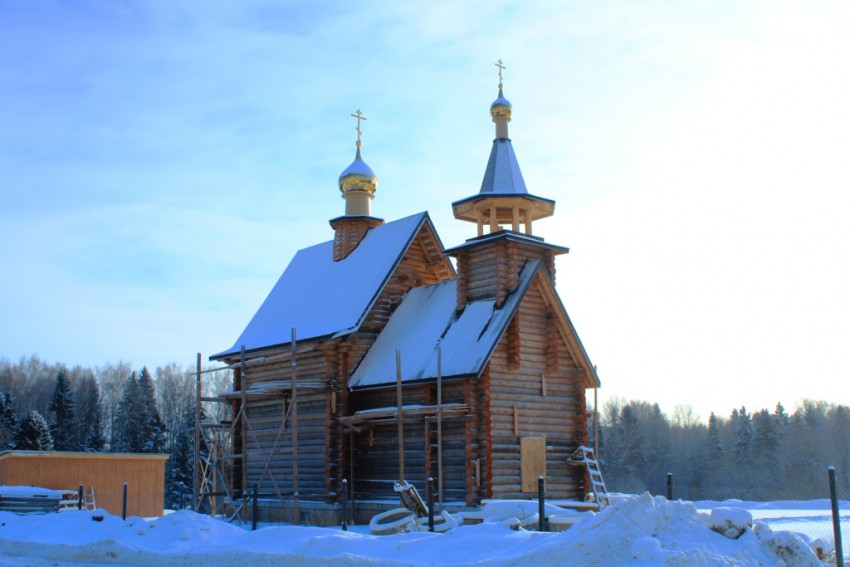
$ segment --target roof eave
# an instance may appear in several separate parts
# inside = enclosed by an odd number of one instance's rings
[[[575,340],[580,365],[584,370],[587,376],[585,388],[597,388],[601,387],[601,381],[597,373],[596,368],[590,359],[578,333],[569,316],[563,303],[555,290],[554,284],[548,273],[544,269],[541,274],[547,284],[547,294],[552,302],[558,307],[557,312],[568,332]]]
[[[570,248],[547,243],[542,238],[508,230],[501,230],[496,232],[491,233],[469,239],[463,244],[444,250],[444,254],[452,256],[463,250],[489,240],[495,240],[504,238],[518,242],[523,242],[547,248],[558,254],[562,254],[569,253]]]

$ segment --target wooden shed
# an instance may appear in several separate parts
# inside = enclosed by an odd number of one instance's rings
[[[76,490],[82,484],[87,492],[93,489],[97,507],[116,515],[122,514],[123,484],[127,482],[127,515],[150,517],[163,516],[165,465],[168,455],[146,454],[17,451],[0,452],[0,485],[19,486],[35,486],[57,490]]]
[[[583,498],[589,487],[584,471],[568,463],[570,455],[588,440],[585,390],[601,383],[555,287],[555,260],[569,249],[548,243],[532,232],[533,222],[554,215],[555,201],[528,193],[507,131],[512,109],[501,89],[490,110],[497,130],[479,193],[451,204],[456,219],[476,224],[475,235],[461,245],[445,250],[427,212],[388,222],[371,216],[370,202],[377,190],[377,177],[363,161],[358,138],[355,160],[338,179],[347,213],[330,221],[335,239],[300,250],[232,347],[211,357],[234,369],[233,389],[218,399],[231,407],[231,419],[199,424],[197,438],[202,441],[214,431],[224,431],[223,440],[210,443],[209,454],[221,453],[222,466],[197,467],[214,473],[211,479],[196,479],[196,499],[220,493],[245,500],[251,486],[278,503],[292,502],[298,522],[305,506],[338,508],[344,490],[350,504],[397,499],[393,485],[407,480],[423,492],[426,478],[433,477],[444,500],[473,507],[490,498],[523,498],[534,494],[541,474],[551,498]],[[216,488],[215,475],[224,480],[225,490]],[[199,402],[217,401],[200,395]]]

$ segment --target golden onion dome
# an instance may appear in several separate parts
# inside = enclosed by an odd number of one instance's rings
[[[339,188],[343,194],[355,191],[362,191],[374,194],[377,189],[377,178],[373,171],[362,159],[358,141],[358,145],[355,159],[341,174],[339,178]]]
[[[511,103],[504,97],[501,85],[500,85],[498,98],[492,103],[490,109],[491,117],[495,119],[496,117],[503,116],[509,118],[511,117],[512,107]]]

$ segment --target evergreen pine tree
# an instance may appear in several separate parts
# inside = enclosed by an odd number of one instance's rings
[[[98,384],[93,375],[89,374],[81,378],[75,391],[77,443],[81,450],[88,452],[97,452],[102,451],[106,444],[103,432],[101,413],[100,392]]]
[[[20,450],[49,451],[53,451],[53,441],[51,436],[49,427],[42,415],[33,409],[20,423],[16,440],[16,449]]]
[[[142,408],[141,421],[143,443],[140,452],[147,453],[159,453],[163,451],[166,437],[165,429],[156,404],[156,394],[154,381],[148,369],[144,367],[140,374],[138,382]]]
[[[850,488],[850,408],[843,405],[839,405],[830,412],[830,444],[832,448],[833,461],[836,468],[838,489],[839,493],[846,493]]]
[[[78,451],[80,447],[77,441],[75,415],[75,404],[70,382],[64,369],[57,372],[55,385],[49,409],[53,416],[51,431],[54,443],[54,449],[60,451]]]
[[[106,439],[103,433],[102,420],[101,422],[100,412],[98,411],[94,418],[94,420],[88,427],[83,441],[82,450],[90,453],[103,451],[106,445]]]
[[[752,450],[754,459],[759,467],[768,467],[772,469],[776,462],[779,446],[779,439],[774,417],[765,409],[757,413],[753,417],[753,435]],[[769,470],[769,474],[775,474],[776,470]]]
[[[189,413],[184,418],[176,434],[170,457],[166,463],[166,505],[178,510],[184,503],[184,497],[192,492],[193,478],[194,436],[194,413]]]
[[[706,465],[703,473],[704,477],[703,486],[713,491],[704,495],[708,498],[723,497],[729,496],[724,492],[715,492],[719,490],[724,491],[728,485],[727,455],[724,448],[723,437],[724,423],[712,412],[709,417],[706,438]]]
[[[134,371],[124,385],[121,398],[118,405],[113,425],[110,446],[111,452],[140,453],[142,445],[141,436],[142,427],[139,422],[142,415],[141,400],[139,392],[139,385],[137,376]]]
[[[143,368],[139,376],[134,372],[125,384],[113,427],[113,437],[111,447],[114,452],[145,453],[160,453],[163,449],[165,438],[165,431],[156,406],[156,395],[153,380],[147,368]]]
[[[708,424],[708,457],[711,462],[718,465],[721,463],[724,454],[718,422],[716,415],[712,412],[709,417]]]
[[[744,406],[737,414],[733,413],[735,420],[733,424],[735,428],[735,454],[736,462],[739,466],[743,466],[747,464],[751,453],[751,448],[753,434],[751,418]]]
[[[662,411],[658,403],[649,406],[642,404],[640,415],[641,436],[643,443],[643,472],[642,477],[647,487],[659,487],[665,483],[666,475],[670,470],[672,461],[670,453],[671,445],[670,425],[666,415]]]
[[[775,408],[774,415],[774,420],[780,435],[785,433],[791,424],[791,420],[784,407],[781,403],[777,403]]]
[[[18,427],[18,422],[13,405],[13,398],[10,392],[6,391],[0,395],[0,451],[15,448],[15,439]]]

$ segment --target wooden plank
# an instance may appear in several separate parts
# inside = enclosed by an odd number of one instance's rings
[[[545,479],[546,473],[546,437],[522,437],[520,441],[521,480],[522,492],[532,493],[537,492],[538,486],[538,477],[543,476]]]

